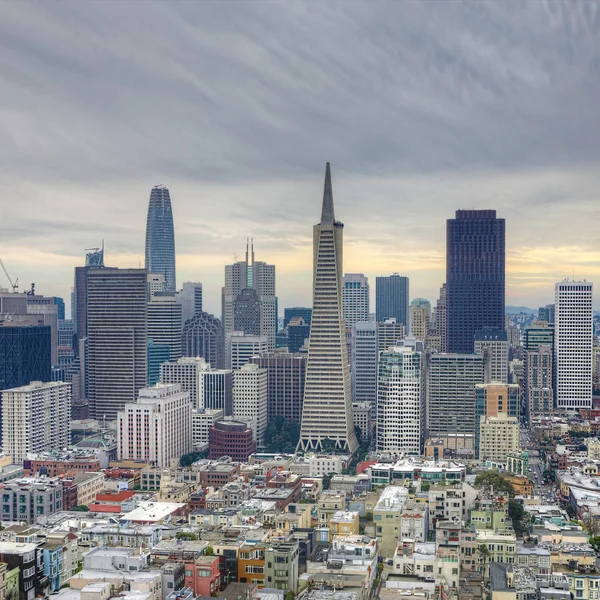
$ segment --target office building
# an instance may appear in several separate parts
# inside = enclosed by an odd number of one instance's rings
[[[379,361],[377,401],[377,451],[420,455],[424,438],[425,424],[425,398],[422,342],[420,342],[421,351],[409,346],[392,347],[381,353]]]
[[[523,368],[522,403],[529,421],[535,417],[552,415],[554,408],[554,329],[544,321],[538,321],[537,323],[524,329],[523,336]]]
[[[215,369],[203,358],[184,357],[176,361],[161,364],[161,383],[166,384],[180,384],[183,391],[189,392],[192,408],[199,409],[221,410],[229,417],[232,413],[232,370]]]
[[[59,297],[52,297],[54,303],[57,307],[57,312],[58,320],[64,320],[65,318],[65,302],[63,298]]]
[[[182,307],[182,317],[183,323],[201,313],[203,309],[203,305],[202,284],[199,282],[184,282],[181,290],[176,293],[176,300]]]
[[[401,276],[396,272],[390,276],[380,276],[376,278],[376,321],[381,322],[391,318],[394,318],[398,324],[402,324],[407,332],[410,326],[409,315],[409,277]]]
[[[148,358],[148,381],[147,386],[151,387],[160,381],[160,376],[161,364],[170,360],[170,355],[171,349],[169,345],[158,343],[156,343],[151,338],[148,342],[147,358]]]
[[[490,461],[502,463],[506,463],[508,454],[518,452],[520,445],[520,428],[518,418],[509,416],[505,413],[501,413],[496,416],[486,417],[482,418],[480,424],[480,431],[479,435],[480,441],[476,457],[483,461]]]
[[[27,294],[27,314],[36,319],[38,325],[50,326],[51,334],[51,357],[52,365],[58,365],[58,308],[52,297],[46,297],[34,294]]]
[[[275,266],[264,262],[255,260],[253,243],[251,241],[246,248],[246,260],[225,266],[225,284],[222,290],[222,307],[223,323],[225,334],[226,360],[230,361],[231,353],[231,337],[235,330],[235,302],[244,289],[253,289],[260,304],[260,316],[259,335],[267,337],[267,351],[274,350],[277,324],[275,288]],[[228,361],[225,365],[230,366]]]
[[[415,298],[410,304],[410,331],[412,336],[413,336],[418,340],[425,342],[428,335],[431,316],[431,303],[427,300],[423,298]]]
[[[176,360],[181,357],[182,333],[182,305],[176,302],[174,294],[167,292],[157,292],[147,306],[147,338],[155,343],[168,346],[170,350],[170,360]]]
[[[246,335],[240,332],[233,332],[230,338],[231,355],[230,360],[231,369],[235,371],[239,369],[248,362],[251,357],[256,356],[260,356],[269,351],[269,343],[266,336]]]
[[[156,293],[164,293],[166,290],[166,283],[165,276],[161,274],[147,274],[148,296],[148,300],[151,301]]]
[[[182,355],[188,357],[202,357],[208,362],[216,368],[224,368],[225,362],[224,350],[225,350],[223,325],[220,320],[212,315],[203,311],[185,322],[183,326],[182,337]]]
[[[310,327],[312,315],[312,308],[304,307],[291,307],[284,309],[284,315],[283,328],[285,329],[293,318],[301,317],[306,325]]]
[[[244,334],[257,336],[261,334],[261,302],[255,289],[248,288],[242,290],[237,296],[234,302],[234,331],[244,333]]]
[[[263,445],[268,416],[268,371],[255,364],[246,364],[234,373],[233,396],[233,418],[250,422],[258,446]]]
[[[69,319],[67,320],[59,320],[58,325],[58,339],[59,355],[61,348],[68,348],[73,349],[74,341],[74,325],[73,320]]]
[[[321,220],[313,229],[313,309],[306,372],[305,389],[300,438],[298,450],[322,450],[324,441],[328,440],[338,448],[354,452],[358,446],[353,424],[351,389],[346,338],[344,325],[342,301],[343,245],[343,224],[335,220],[330,168],[327,162]]]
[[[554,350],[555,354],[556,408],[563,410],[577,410],[583,408],[591,408],[592,392],[592,351],[593,329],[592,282],[565,280],[555,285],[555,339]]]
[[[20,387],[28,384],[32,381],[48,382],[51,378],[51,331],[49,326],[41,326],[21,323],[5,320],[0,323],[0,390]]]
[[[208,447],[210,439],[210,429],[218,422],[224,419],[224,410],[208,409],[192,409],[192,443],[195,450],[203,450]]]
[[[34,381],[27,385],[2,391],[2,441],[4,454],[12,456],[14,464],[20,464],[27,458],[27,454],[65,449],[70,443],[71,395],[71,384],[61,382],[45,382]]]
[[[439,339],[439,347],[435,348],[440,352],[447,353],[447,313],[446,290],[446,284],[444,283],[440,289],[440,295],[436,305],[435,321],[436,325],[435,331]]]
[[[306,356],[276,351],[272,353],[264,354],[260,357],[252,357],[249,362],[267,370],[268,376],[268,404],[267,409],[269,421],[275,418],[280,417],[300,423],[301,420],[306,368]]]
[[[147,278],[145,269],[94,268],[87,271],[87,349],[88,393],[91,417],[113,419],[126,403],[135,401],[138,391],[147,385]]]
[[[377,336],[378,352],[381,352],[395,346],[401,345],[402,340],[406,337],[406,327],[401,323],[396,322],[396,320],[392,318],[393,319],[386,319],[385,321],[377,323]]]
[[[378,375],[377,368],[379,352],[378,341],[378,322],[356,322],[353,328],[352,337],[352,368],[351,378],[353,403],[359,403],[368,402],[372,408],[372,416],[375,417],[377,398],[377,387]]]
[[[155,186],[151,191],[147,216],[145,250],[145,267],[148,274],[160,274],[165,276],[165,289],[169,291],[176,291],[175,241],[172,209],[169,191],[165,186]]]
[[[104,267],[104,247],[91,249],[86,253],[85,266],[75,267],[74,285],[72,299],[72,319],[74,323],[74,330],[78,341],[87,337],[87,275],[90,270]],[[77,342],[73,347],[78,348]]]
[[[474,338],[474,346],[475,353],[484,356],[485,362],[484,382],[488,383],[492,382],[507,383],[508,379],[508,355],[509,345],[506,331],[494,328],[485,328],[476,332]]]
[[[547,322],[549,325],[553,325],[555,322],[555,304],[549,304],[543,307],[539,307],[538,312],[538,320]]]
[[[293,317],[289,322],[287,326],[287,348],[290,353],[298,353],[306,344],[310,335],[310,325],[306,324],[303,318],[299,316],[300,317]]]
[[[342,293],[344,319],[346,328],[352,328],[356,322],[365,322],[369,320],[369,296],[370,290],[368,280],[363,274],[345,274],[343,280],[343,295]]]
[[[475,386],[484,382],[484,359],[481,355],[467,354],[440,354],[430,354],[427,359],[427,429],[429,437],[461,433],[475,434]]]
[[[178,384],[159,384],[153,387],[141,389],[136,403],[126,403],[123,410],[118,412],[117,436],[118,444],[118,453],[120,460],[132,460],[150,463],[158,467],[168,467],[172,459],[177,459],[192,451],[192,409],[188,392],[183,392]]]
[[[256,442],[254,438],[254,434],[252,430],[245,421],[225,420],[215,423],[209,432],[209,460],[215,460],[227,455],[235,462],[247,462],[250,455],[256,453]]]
[[[505,221],[496,217],[496,210],[457,210],[455,218],[447,220],[446,287],[447,350],[450,353],[472,353],[474,348],[474,333],[486,327],[504,328],[505,306]]]

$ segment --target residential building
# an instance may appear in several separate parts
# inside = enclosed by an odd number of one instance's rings
[[[2,441],[5,454],[12,456],[14,463],[22,464],[29,453],[33,453],[63,449],[70,445],[71,385],[63,382],[43,382],[35,381],[25,386],[2,391]]]
[[[369,320],[369,296],[370,290],[368,280],[363,274],[345,274],[343,278],[343,288],[342,297],[344,320],[346,328],[352,328],[356,322],[365,322]]]
[[[358,512],[354,511],[338,510],[332,514],[328,522],[329,530],[329,541],[332,542],[335,536],[342,535],[359,535],[359,528],[360,516]]]
[[[265,554],[265,586],[273,589],[296,592],[298,591],[299,575],[299,542],[296,540],[273,542],[266,547]]]
[[[59,478],[48,479],[44,478],[23,478],[4,483],[0,493],[2,497],[2,522],[25,522],[29,524],[37,522],[38,517],[50,515],[62,511],[63,507],[63,489]]]
[[[351,389],[342,304],[342,274],[343,224],[335,219],[330,167],[327,162],[321,220],[313,229],[313,310],[306,373],[305,389],[300,438],[298,449],[305,451],[322,449],[324,440],[330,440],[338,448],[354,452],[358,446],[353,423]]]
[[[249,428],[247,423],[242,421],[228,420],[224,420],[215,423],[209,432],[209,460],[215,460],[228,455],[233,461],[246,462],[249,456],[256,452],[256,443],[253,430]]]
[[[8,571],[18,570],[18,584],[17,597],[21,600],[33,600],[37,594],[41,594],[42,590],[40,585],[43,577],[43,563],[38,560],[38,545],[35,543],[23,543],[12,541],[0,541],[0,563],[6,563]]]
[[[484,382],[484,360],[482,356],[471,354],[430,354],[427,359],[427,428],[429,436],[442,436],[454,433],[466,433],[475,434],[475,385]]]
[[[481,417],[480,424],[479,446],[478,459],[504,463],[506,462],[508,453],[512,453],[517,452],[520,446],[520,431],[519,422],[516,417],[510,417],[505,413],[500,413],[496,416],[486,417]]]
[[[431,315],[431,304],[427,299],[421,298],[415,298],[410,304],[410,333],[418,340],[425,342],[428,338]]]
[[[495,382],[507,384],[508,380],[508,354],[509,346],[506,331],[495,328],[485,328],[475,332],[475,345],[474,349],[475,353],[484,356],[484,379],[485,383]]]
[[[268,401],[267,406],[268,420],[280,417],[300,423],[302,413],[306,368],[306,356],[276,351],[272,353],[264,354],[259,357],[252,357],[248,363],[257,365],[262,369],[266,369],[268,377]]]
[[[489,577],[489,573],[490,565],[495,563],[508,564],[515,564],[516,556],[516,538],[515,533],[511,530],[500,530],[496,531],[486,530],[477,530],[477,548],[486,547],[488,552],[478,552],[478,570],[483,573],[486,578]]]
[[[555,339],[554,350],[555,354],[556,408],[563,410],[575,410],[591,407],[592,381],[592,349],[593,327],[592,282],[565,280],[555,285]]]
[[[163,292],[161,293],[156,293],[148,304],[147,309],[147,334],[148,340],[152,340],[156,344],[160,344],[168,346],[170,350],[170,360],[176,360],[181,357],[182,348],[181,344],[182,338],[182,305],[176,302],[174,293],[170,292]]]
[[[254,432],[257,445],[261,446],[264,442],[264,434],[266,429],[268,417],[268,369],[261,368],[256,364],[246,364],[235,372],[233,391],[233,416],[238,419],[252,420],[252,428]]]
[[[403,325],[406,332],[408,332],[410,327],[409,314],[409,277],[401,276],[396,272],[390,276],[380,276],[376,278],[376,321],[381,322],[394,318],[397,323]]]
[[[174,230],[172,209],[169,191],[165,186],[155,186],[151,191],[147,216],[145,250],[145,268],[148,274],[164,274],[166,291],[176,291],[176,271]]]
[[[185,565],[185,587],[193,589],[194,597],[207,597],[216,596],[220,589],[220,581],[221,577],[219,567],[220,558],[217,556],[200,556],[192,560],[186,560]]]
[[[203,305],[202,283],[198,282],[184,282],[181,290],[175,293],[176,302],[182,306],[182,322],[184,323],[195,316],[202,313]]]
[[[232,371],[237,371],[244,365],[254,356],[260,356],[269,351],[269,345],[268,338],[264,336],[247,335],[241,332],[233,331],[229,338],[229,346],[231,350],[230,363]]]
[[[554,329],[538,323],[535,327],[528,327],[524,329],[523,379],[522,401],[530,422],[532,418],[553,414],[554,404]]]
[[[192,451],[191,405],[188,392],[183,392],[178,384],[159,384],[153,387],[140,390],[137,403],[127,403],[122,411],[118,412],[118,452],[121,460],[133,460],[151,462],[157,466],[164,467],[168,466],[172,458],[178,458]]]
[[[113,419],[126,403],[135,401],[138,391],[147,384],[147,296],[146,270],[140,269],[101,268],[87,270],[87,349],[86,366],[88,373],[89,402],[91,415],[100,419]]]
[[[457,210],[454,219],[447,220],[446,287],[447,353],[468,354],[473,353],[475,332],[487,327],[504,328],[505,304],[505,219],[496,218],[496,210]]]
[[[186,357],[202,357],[215,368],[220,369],[224,368],[225,364],[224,330],[221,321],[209,313],[201,312],[184,323],[182,337],[182,355]]]

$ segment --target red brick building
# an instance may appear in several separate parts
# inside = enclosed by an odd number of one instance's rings
[[[235,421],[222,421],[215,423],[209,432],[209,459],[214,460],[226,456],[231,457],[234,461],[241,462],[246,462],[251,454],[256,453],[256,443],[253,439],[253,432],[245,422]]]

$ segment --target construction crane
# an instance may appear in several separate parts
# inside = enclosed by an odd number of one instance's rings
[[[2,266],[2,268],[8,280],[9,281],[13,291],[13,293],[16,293],[18,288],[18,278],[13,282],[1,258],[0,259],[0,266]]]

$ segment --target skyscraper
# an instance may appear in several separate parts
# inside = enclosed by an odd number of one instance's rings
[[[593,327],[592,282],[565,280],[555,285],[555,328],[556,402],[556,408],[563,410],[577,410],[583,408],[591,408],[592,396],[592,355]]]
[[[484,383],[502,383],[506,384],[508,381],[508,354],[509,346],[506,331],[494,328],[484,328],[474,333],[475,346],[474,349],[475,353],[485,357],[484,364],[485,368],[484,375]]]
[[[408,277],[400,276],[397,272],[388,277],[382,276],[376,278],[376,321],[381,322],[391,318],[395,318],[397,323],[404,325],[405,330],[408,334],[410,328],[409,315],[409,281]]]
[[[147,281],[145,269],[130,269],[102,268],[89,270],[87,274],[87,323],[88,351],[87,362],[90,411],[95,418],[114,419],[126,403],[135,401],[139,390],[147,385]]]
[[[73,292],[72,317],[76,339],[74,346],[75,351],[78,352],[78,341],[87,337],[87,274],[90,269],[102,268],[104,265],[104,247],[100,248],[95,248],[91,249],[86,253],[85,266],[75,267],[74,285]]]
[[[351,375],[353,403],[368,402],[372,408],[372,417],[375,419],[377,391],[377,381],[378,377],[377,370],[379,352],[378,343],[378,322],[359,322],[354,324],[352,335],[352,371]]]
[[[260,368],[257,364],[247,363],[235,372],[233,386],[233,417],[252,422],[252,428],[258,445],[264,445],[264,435],[267,424],[268,414],[268,373],[266,368]]]
[[[429,332],[429,327],[431,315],[431,304],[427,299],[421,298],[415,298],[410,304],[410,331],[412,336],[421,341],[425,342]]]
[[[346,328],[352,328],[356,322],[367,322],[369,319],[369,287],[368,278],[361,274],[351,274],[344,274],[343,283],[343,311]]]
[[[235,330],[235,302],[245,289],[255,289],[260,309],[259,334],[267,338],[269,351],[274,350],[277,325],[275,288],[275,266],[264,262],[255,260],[253,242],[247,243],[245,260],[225,266],[225,284],[222,290],[222,307],[223,323],[225,334],[225,346],[226,362],[231,358],[231,336]]]
[[[182,328],[182,305],[176,302],[174,294],[167,292],[162,293],[156,293],[147,306],[147,335],[148,341],[152,340],[154,344],[167,345],[170,349],[169,354],[170,360],[176,360],[181,357]]]
[[[496,210],[457,210],[455,218],[447,220],[446,287],[447,353],[472,353],[474,348],[474,333],[485,327],[495,327],[504,330],[505,308],[505,221],[496,217]]]
[[[203,357],[208,362],[216,368],[223,368],[225,364],[224,347],[224,333],[222,324],[220,320],[207,312],[203,311],[184,323],[182,337],[182,355],[188,357]]]
[[[321,220],[313,229],[313,308],[307,364],[300,440],[297,448],[304,450],[322,450],[325,440],[330,440],[336,447],[354,452],[359,445],[354,430],[350,380],[342,301],[343,249],[343,224],[335,220],[330,168],[327,162]]]
[[[202,312],[203,305],[202,284],[198,282],[184,282],[181,290],[176,293],[176,301],[182,305],[182,317],[183,323],[192,318],[196,315]]]
[[[522,403],[527,413],[528,421],[535,417],[552,415],[554,408],[554,329],[544,321],[538,321],[537,325],[525,328],[523,338],[523,378]]]
[[[175,291],[176,287],[175,244],[173,218],[170,196],[168,188],[161,186],[155,186],[151,191],[147,217],[145,251],[145,266],[148,274],[164,274],[166,290]]]

